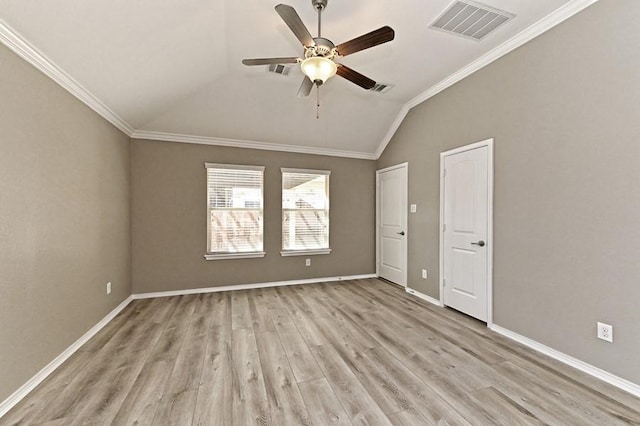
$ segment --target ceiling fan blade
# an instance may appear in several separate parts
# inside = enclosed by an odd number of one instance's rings
[[[315,45],[313,38],[297,13],[293,7],[283,4],[279,4],[274,8],[277,12],[292,31],[302,44],[304,46],[311,46]]]
[[[314,84],[306,75],[299,89],[298,93],[298,97],[304,97],[309,96],[310,93],[314,85]]]
[[[293,57],[288,57],[286,58],[271,58],[249,59],[245,59],[241,62],[245,65],[250,66],[259,65],[282,64],[297,63],[299,58]]]
[[[371,89],[375,86],[376,82],[365,76],[344,65],[339,64],[337,70],[337,74],[342,77],[367,90]]]
[[[393,29],[387,25],[376,30],[341,44],[335,48],[340,56],[346,56],[390,41],[394,39],[395,33]]]

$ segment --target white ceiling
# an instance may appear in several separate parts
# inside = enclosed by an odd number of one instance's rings
[[[247,141],[294,146],[292,150],[314,152],[346,152],[353,156],[372,157],[388,140],[410,106],[470,64],[489,61],[492,54],[519,39],[525,41],[535,35],[531,28],[535,24],[544,30],[568,16],[564,10],[584,8],[595,0],[483,0],[485,4],[515,14],[515,18],[480,42],[451,35],[427,28],[454,0],[330,0],[323,17],[323,35],[338,44],[385,25],[393,27],[397,36],[394,41],[338,60],[376,81],[395,85],[389,92],[382,94],[367,91],[339,77],[330,79],[320,90],[320,119],[315,118],[315,90],[308,99],[295,96],[303,77],[297,66],[286,76],[266,73],[266,67],[246,67],[240,63],[243,58],[298,56],[303,52],[300,44],[274,10],[278,1],[252,0],[47,0],[0,0],[1,40],[16,39],[44,57],[45,67],[57,68],[54,74],[74,81],[87,96],[106,106],[106,114],[133,135],[171,139],[228,140]],[[294,7],[312,34],[316,35],[316,14],[309,0],[281,0]]]

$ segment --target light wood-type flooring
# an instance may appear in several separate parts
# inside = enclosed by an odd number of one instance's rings
[[[425,424],[500,425],[601,425],[640,424],[640,400],[615,388],[491,332],[485,325],[454,311],[433,306],[405,293],[403,289],[376,279],[136,300],[1,420],[0,424],[193,425],[420,425]]]

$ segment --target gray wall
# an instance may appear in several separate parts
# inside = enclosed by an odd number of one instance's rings
[[[0,44],[0,367],[0,402],[6,398],[93,326],[130,294],[130,199],[129,138],[123,134],[47,77]],[[108,280],[113,283],[113,293],[107,297],[105,289]]]
[[[224,147],[139,140],[132,140],[132,157],[133,293],[139,293],[336,276],[375,273],[375,161]],[[207,231],[205,162],[256,165],[265,165],[264,247],[266,254],[265,258],[205,261],[203,257],[206,252]],[[305,267],[305,256],[281,257],[281,167],[331,170],[330,183],[330,238],[331,254],[311,256],[311,267]]]
[[[602,0],[576,16],[473,75],[411,110],[379,161],[378,168],[409,160],[409,202],[418,204],[418,213],[409,215],[409,286],[438,298],[439,152],[491,137],[495,137],[494,285],[495,323],[634,382],[640,383],[640,191],[640,3],[636,0]],[[595,338],[596,320],[614,325],[614,345]],[[428,282],[419,278],[421,267],[430,270]]]

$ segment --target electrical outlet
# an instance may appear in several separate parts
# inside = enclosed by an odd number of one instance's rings
[[[426,269],[422,269],[422,277],[423,279],[427,279],[428,275],[427,276],[427,271]]]
[[[308,257],[305,261],[305,266],[307,266],[307,267],[311,266],[311,259],[309,258]]]
[[[412,213],[416,213],[417,211],[417,205],[415,204],[411,204],[410,207],[410,212]]]
[[[613,343],[613,326],[605,323],[597,322],[597,337],[600,339]]]
[[[111,294],[112,290],[112,283],[110,282],[109,281],[106,285],[106,293],[107,295]]]

